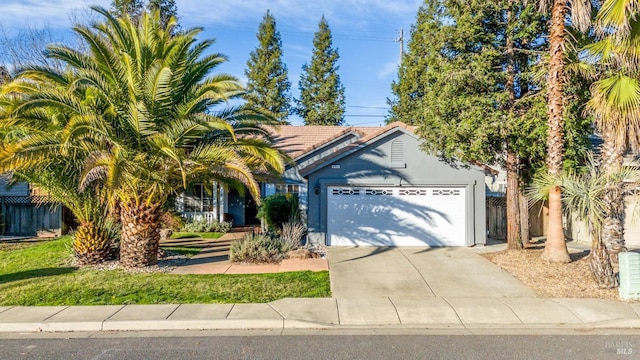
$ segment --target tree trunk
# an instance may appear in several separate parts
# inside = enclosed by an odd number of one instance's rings
[[[594,233],[592,241],[592,246],[589,258],[589,266],[593,277],[600,288],[614,288],[618,286],[618,281],[611,263],[609,255],[606,248],[600,238]]]
[[[549,41],[550,51],[549,71],[547,80],[548,102],[548,118],[547,163],[549,175],[558,176],[562,171],[564,147],[563,125],[564,99],[563,89],[564,85],[564,48],[566,0],[554,0],[551,17],[551,24]],[[557,186],[551,189],[549,196],[549,231],[543,254],[543,258],[548,261],[565,263],[570,261],[565,241],[563,227],[561,197],[561,188]]]
[[[146,205],[124,204],[121,208],[122,233],[120,247],[120,263],[122,267],[129,268],[138,268],[157,264],[160,235],[160,215],[159,206],[155,205]]]
[[[507,211],[507,239],[508,249],[517,250],[521,250],[523,247],[522,240],[520,237],[521,232],[520,219],[519,192],[518,165],[516,155],[509,151],[507,151],[506,169],[507,175],[506,203]]]
[[[74,255],[79,263],[83,265],[88,265],[101,263],[108,260],[113,259],[117,249],[115,248],[113,243],[109,236],[108,231],[92,222],[82,221],[73,235],[73,241],[72,245]]]
[[[549,227],[546,244],[542,256],[543,259],[549,262],[563,263],[567,263],[571,261],[566,244],[564,240],[562,222],[560,222],[559,226],[552,226],[551,220],[549,220]],[[560,188],[556,186],[550,190],[549,197],[549,218],[556,217],[562,219],[561,193]],[[556,239],[560,238],[563,241],[549,241],[550,237],[552,239]],[[560,235],[556,233],[560,231]]]
[[[519,179],[517,155],[512,151],[509,139],[509,133],[505,131],[506,170],[507,176],[506,202],[507,212],[507,237],[508,249],[515,250],[521,250],[523,247],[521,236],[519,194]],[[513,37],[511,31],[507,31],[506,36],[506,71],[508,75],[504,90],[509,93],[509,98],[505,105],[506,110],[509,112],[509,118],[513,117],[513,106],[515,99],[515,79],[514,48]],[[513,0],[508,1],[507,16],[507,23],[511,24],[513,16]]]
[[[520,185],[519,192],[520,219],[521,233],[521,238],[523,243],[523,247],[528,247],[530,244],[530,238],[529,215],[529,205],[528,200],[524,193],[522,184],[518,184]]]
[[[624,148],[620,146],[616,146],[613,135],[605,132],[602,137],[604,141],[601,148],[602,159],[603,175],[610,179],[606,186],[603,198],[603,202],[605,207],[605,219],[603,223],[602,234],[602,240],[606,248],[613,263],[618,263],[618,254],[623,251],[627,251],[624,236],[624,227],[623,222],[625,209],[623,184],[618,182],[612,182],[611,175],[621,170],[623,164]]]

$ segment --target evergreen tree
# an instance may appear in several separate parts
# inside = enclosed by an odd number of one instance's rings
[[[345,104],[344,89],[337,72],[340,67],[336,64],[339,57],[338,50],[332,47],[332,35],[328,24],[323,15],[319,25],[319,30],[315,33],[313,43],[314,49],[310,65],[305,63],[302,68],[303,72],[299,81],[300,99],[296,100],[298,107],[297,112],[304,120],[306,125],[341,125],[344,121]]]
[[[547,44],[543,41],[546,28],[544,19],[538,14],[534,5],[511,0],[488,1],[484,0],[426,0],[418,12],[416,24],[412,28],[408,51],[399,70],[398,80],[391,86],[396,99],[389,101],[391,109],[388,121],[401,121],[418,126],[418,133],[424,140],[423,149],[450,162],[463,161],[502,166],[507,172],[507,238],[510,248],[522,248],[522,241],[528,241],[527,213],[521,186],[528,181],[533,170],[543,168],[546,152],[546,105],[544,87],[534,81],[534,66],[540,61],[536,56],[546,49]],[[590,128],[580,116],[570,126],[573,132],[566,140],[585,145],[584,136]]]
[[[291,109],[290,102],[291,98],[289,93],[291,85],[288,79],[288,73],[286,65],[282,61],[282,43],[280,34],[276,29],[276,20],[268,10],[260,24],[257,35],[259,44],[255,50],[251,52],[245,73],[248,79],[247,86],[247,91],[244,98],[249,106],[264,109],[270,112],[275,119],[282,123],[287,123],[287,118]]]
[[[139,19],[143,12],[145,7],[144,0],[112,0],[111,7],[111,11],[114,15],[118,17],[122,17],[127,14],[133,19]]]
[[[147,9],[151,12],[157,9],[160,11],[161,22],[165,28],[168,23],[170,18],[174,17],[178,20],[177,10],[177,6],[174,0],[149,0],[147,5]]]
[[[160,21],[165,28],[171,17],[175,17],[177,20],[177,7],[174,0],[112,0],[111,7],[111,13],[118,17],[122,17],[127,13],[135,23],[137,23],[145,10],[152,11],[158,9],[160,13]]]

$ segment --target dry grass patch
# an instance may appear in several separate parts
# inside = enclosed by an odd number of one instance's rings
[[[619,300],[618,289],[600,289],[592,278],[588,263],[588,252],[569,250],[572,262],[568,264],[556,264],[548,263],[540,258],[544,245],[537,245],[521,251],[506,250],[482,255],[518,279],[536,292],[537,296],[556,298],[595,298],[613,300]]]

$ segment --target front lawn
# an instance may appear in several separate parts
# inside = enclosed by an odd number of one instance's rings
[[[219,238],[223,235],[225,235],[223,233],[215,232],[175,232],[171,235],[171,239],[193,239],[197,238],[210,239],[215,239]]]
[[[0,306],[21,305],[29,306],[38,305],[101,305],[126,304],[193,303],[232,303],[267,302],[287,297],[330,297],[329,272],[301,272],[266,274],[236,275],[175,275],[163,273],[126,273],[120,270],[103,270],[81,269],[70,265],[70,237],[66,237],[13,250],[0,250]]]

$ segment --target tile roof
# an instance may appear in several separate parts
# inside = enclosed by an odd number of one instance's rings
[[[358,138],[365,137],[378,132],[382,127],[324,126],[313,125],[303,126],[280,125],[276,127],[269,127],[268,130],[273,137],[275,147],[283,151],[293,159],[297,158],[334,140],[348,133],[355,133]]]
[[[414,126],[410,126],[402,122],[395,122],[382,127],[351,127],[351,129],[361,135],[358,139],[347,146],[300,170],[301,174],[307,172],[321,164],[329,161],[341,155],[367,143],[381,135],[396,128],[400,128],[405,129],[412,133],[415,133],[416,127]],[[320,146],[329,141],[325,141],[317,146]],[[275,146],[278,147],[278,143],[276,142]],[[301,153],[302,154],[306,153],[306,151]],[[332,138],[328,140],[334,139]]]

